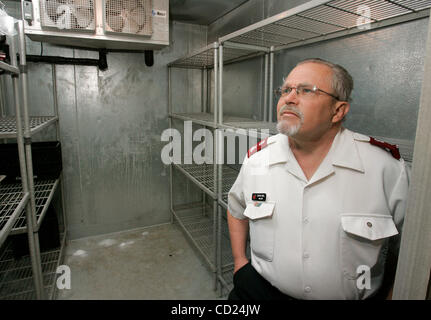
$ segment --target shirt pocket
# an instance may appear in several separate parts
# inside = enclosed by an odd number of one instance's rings
[[[274,248],[274,228],[272,216],[274,211],[275,206],[275,202],[247,202],[247,205],[243,215],[249,218],[250,232],[250,240],[252,252],[258,257],[267,261],[272,261]]]
[[[396,227],[391,215],[367,214],[353,214],[350,213],[341,215],[341,224],[342,228],[340,241],[341,249],[341,266],[345,277],[349,279],[356,279],[359,275],[357,272],[357,268],[362,265],[372,268],[377,262],[382,248],[388,238],[398,234]]]

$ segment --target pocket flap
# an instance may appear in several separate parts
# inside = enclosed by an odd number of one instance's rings
[[[393,221],[392,216],[388,215],[356,214],[342,214],[341,219],[342,227],[344,231],[370,240],[376,240],[393,236],[399,234]]]
[[[264,218],[272,216],[274,210],[275,204],[275,202],[247,202],[247,206],[243,214],[247,217],[252,220]]]

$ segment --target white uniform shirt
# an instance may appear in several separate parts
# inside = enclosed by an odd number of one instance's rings
[[[237,219],[249,218],[252,266],[266,279],[284,293],[299,299],[363,299],[377,291],[381,284],[388,239],[401,231],[408,190],[408,176],[406,167],[403,159],[397,160],[388,152],[369,143],[369,137],[342,128],[336,136],[328,153],[311,179],[307,180],[289,146],[287,136],[280,134],[268,138],[266,147],[245,159],[237,179],[228,195],[228,210]],[[360,289],[357,285],[357,268],[362,265],[368,266],[371,270],[371,289]],[[266,202],[252,201],[252,193],[266,193]]]

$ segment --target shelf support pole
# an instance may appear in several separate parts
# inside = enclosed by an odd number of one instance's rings
[[[273,94],[272,96],[273,90],[273,86],[274,66],[274,46],[271,46],[270,50],[270,54],[269,79],[269,90],[268,94],[269,102],[269,107],[268,122],[273,122]]]
[[[22,176],[23,187],[30,193],[30,201],[26,211],[28,237],[33,276],[35,284],[36,295],[37,299],[45,299],[42,271],[38,232],[37,227],[36,210],[34,190],[33,171],[31,149],[31,136],[30,132],[28,108],[28,86],[26,68],[24,67],[19,69],[26,72],[20,73],[20,81],[22,88],[23,116],[24,120],[24,139],[30,142],[25,144],[26,174]],[[25,37],[23,21],[18,21],[19,53],[21,66],[26,66],[26,60]],[[14,63],[17,67],[16,55],[14,54],[15,50],[12,50],[11,61],[15,60]],[[19,129],[17,126],[17,131],[21,133],[22,131],[21,125]],[[16,86],[18,81],[15,77],[14,86]],[[21,114],[17,114],[17,118],[21,118]]]
[[[268,76],[269,68],[268,64],[269,62],[269,58],[268,53],[265,54],[264,65],[264,96],[263,101],[264,99],[263,110],[263,121],[268,121],[268,92],[269,88],[268,83]]]
[[[214,126],[215,130],[214,139],[214,146],[215,146],[213,158],[213,180],[214,194],[215,196],[213,200],[213,247],[214,277],[214,291],[216,291],[218,286],[217,271],[217,253],[218,249],[216,244],[217,242],[217,218],[218,214],[217,207],[217,187],[218,183],[217,176],[217,166],[218,148],[219,138],[217,133],[218,115],[218,96],[219,86],[218,53],[219,45],[216,41],[214,44],[214,103]]]
[[[219,109],[218,107],[219,118],[218,122],[221,126],[223,123],[223,102],[222,98],[223,92],[223,46],[221,43],[219,46],[219,88],[218,92],[219,98],[218,97]]]

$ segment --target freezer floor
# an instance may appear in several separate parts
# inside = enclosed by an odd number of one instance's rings
[[[208,269],[203,260],[198,256],[178,225],[174,224],[166,224],[158,226],[139,229],[118,233],[70,241],[66,249],[64,264],[68,265],[71,270],[71,290],[58,290],[57,299],[187,299],[197,300],[220,299],[218,291],[214,291],[213,275]]]

